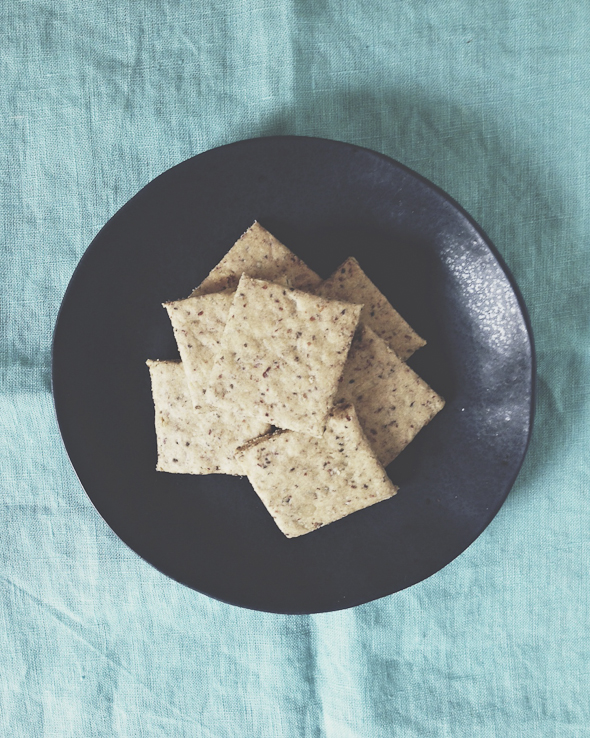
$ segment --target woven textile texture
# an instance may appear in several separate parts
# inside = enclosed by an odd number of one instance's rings
[[[590,379],[590,45],[590,4],[582,0],[499,2],[396,0],[85,0],[0,0],[0,287],[0,734],[13,738],[50,737],[355,738],[569,738],[590,736]],[[513,272],[530,311],[538,356],[538,407],[534,435],[526,463],[504,507],[482,536],[446,569],[411,589],[352,610],[312,616],[282,616],[253,612],[214,601],[166,578],[130,551],[98,516],[69,465],[54,416],[50,384],[50,340],[60,303],[75,266],[101,225],[144,185],[172,165],[212,147],[240,139],[273,134],[317,135],[370,147],[405,163],[448,191],[483,226]]]

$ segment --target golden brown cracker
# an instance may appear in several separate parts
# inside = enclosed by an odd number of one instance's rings
[[[271,282],[253,279],[243,274],[235,294],[206,396],[207,402],[222,407],[239,407],[242,412],[280,427],[318,436],[322,434],[326,416],[331,407],[360,313],[360,306],[340,301],[329,300],[297,290],[291,290]]]
[[[258,421],[234,418],[218,408],[204,407],[197,411],[192,407],[185,372],[180,362],[148,360],[147,364],[150,372],[155,413],[155,423],[158,454],[157,471],[191,474],[205,474],[220,473],[237,475],[244,474],[235,458],[235,449],[255,437],[268,432],[269,426]]]
[[[328,298],[345,300],[363,305],[360,322],[368,326],[392,348],[401,359],[407,360],[415,351],[426,343],[411,327],[394,308],[363,271],[355,257],[349,257],[331,276],[315,289],[315,293]]]
[[[300,536],[395,495],[398,488],[391,482],[364,435],[352,405],[335,407],[328,417],[324,435],[320,438],[289,431],[280,431],[261,438],[238,450],[237,457],[254,488],[282,532],[288,537]]]
[[[358,330],[352,343],[336,397],[336,402],[349,402],[354,404],[361,425],[381,463],[386,466],[401,452],[416,435],[444,407],[444,400],[406,364],[368,326],[363,325]]]
[[[207,294],[235,288],[244,272],[251,277],[280,283],[290,288],[311,291],[321,282],[321,278],[298,257],[262,226],[257,221],[244,233],[219,263],[193,292],[191,296]]]

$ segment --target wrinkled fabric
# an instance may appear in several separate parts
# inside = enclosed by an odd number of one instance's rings
[[[590,79],[590,3],[573,1],[467,2],[312,0],[134,0],[0,0],[0,110],[0,440],[0,734],[15,738],[37,736],[260,738],[576,737],[590,735],[590,583],[590,380]],[[281,616],[253,612],[219,603],[169,580],[131,552],[96,513],[69,465],[54,417],[50,384],[50,346],[58,308],[75,266],[99,228],[141,187],[172,165],[209,148],[243,138],[288,133],[334,138],[377,149],[425,175],[456,198],[489,234],[513,272],[530,311],[538,357],[538,406],[534,435],[526,463],[504,507],[482,536],[461,556],[437,575],[403,592],[351,610],[313,616]]]

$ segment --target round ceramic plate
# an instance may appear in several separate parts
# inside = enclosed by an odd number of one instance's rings
[[[277,137],[247,140],[205,152],[165,172],[137,194],[99,232],[77,267],[66,293],[55,329],[53,352],[53,392],[62,438],[82,485],[101,515],[126,544],[160,571],[193,589],[232,604],[270,612],[311,613],[351,607],[397,592],[434,574],[466,549],[488,525],[504,501],[523,462],[531,430],[534,387],[534,352],[526,309],[509,272],[483,231],[448,195],[406,167],[375,152],[338,142],[302,137]],[[391,479],[401,487],[397,496],[298,539],[284,538],[245,477],[176,475],[156,472],[156,439],[147,359],[179,358],[163,302],[188,296],[255,219],[325,278],[351,254],[404,317],[429,342],[408,363],[448,401],[445,408],[387,469]]]

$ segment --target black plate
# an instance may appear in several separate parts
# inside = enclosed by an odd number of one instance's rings
[[[229,603],[270,612],[305,613],[336,610],[364,603],[413,585],[443,568],[478,537],[502,505],[523,462],[532,425],[534,382],[534,352],[526,309],[511,277],[486,235],[451,198],[419,175],[375,152],[338,142],[300,137],[277,137],[243,141],[203,153],[167,171],[144,188],[109,221],[92,242],[72,277],[57,320],[53,349],[53,391],[62,437],[79,479],[96,508],[120,538],[157,569],[192,588]],[[156,446],[147,358],[178,358],[163,301],[187,296],[256,218],[315,270],[326,277],[349,255],[357,256],[363,268],[428,343],[409,362],[448,401],[445,409],[388,468],[389,476],[402,487],[396,497],[300,538],[288,540],[280,533],[246,479],[218,475],[200,477],[155,473]]]

